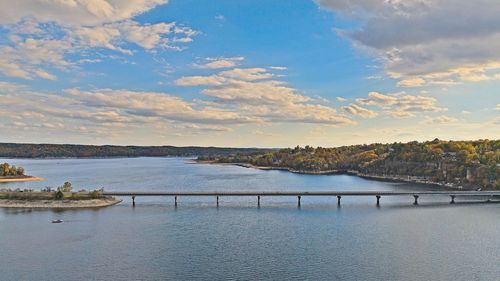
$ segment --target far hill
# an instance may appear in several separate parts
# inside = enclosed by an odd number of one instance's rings
[[[126,146],[104,145],[103,146],[91,145],[55,144],[30,144],[8,143],[0,143],[0,157],[11,158],[67,158],[71,157],[78,158],[130,157],[162,157],[199,156],[218,155],[222,156],[234,154],[238,154],[247,155],[255,153],[262,153],[276,151],[271,149],[247,148],[204,147],[192,146],[185,147],[167,146]]]

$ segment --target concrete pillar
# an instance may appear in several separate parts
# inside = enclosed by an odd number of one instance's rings
[[[174,197],[175,203],[175,207],[177,207],[177,196]]]
[[[258,207],[260,207],[260,196],[257,196],[258,202]]]
[[[377,206],[381,205],[380,204],[380,200],[381,196],[380,195],[376,195],[377,202]]]
[[[455,195],[450,195],[451,199],[451,200],[450,204],[454,204],[455,202]]]
[[[300,209],[301,205],[301,196],[296,197],[298,198],[298,206]]]
[[[341,196],[337,196],[338,202],[338,206],[342,205],[341,204]]]
[[[216,197],[217,203],[217,207],[219,207],[219,196]]]
[[[413,195],[415,200],[414,199],[414,203],[412,204],[417,205],[418,205],[418,201],[419,195]]]
[[[133,207],[135,207],[135,195],[132,196],[132,202],[133,200],[132,204],[133,202]]]

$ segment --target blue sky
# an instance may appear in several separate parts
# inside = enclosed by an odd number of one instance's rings
[[[137,1],[99,0],[36,1],[26,0],[14,5],[9,1],[0,2],[0,142],[9,142],[163,145],[201,145],[279,147],[302,145],[332,146],[363,143],[440,139],[461,139],[500,138],[500,100],[498,90],[500,83],[500,21],[497,16],[500,5],[492,0],[480,0],[483,5],[457,4],[450,0],[369,1],[365,0],[263,1],[142,0]]]

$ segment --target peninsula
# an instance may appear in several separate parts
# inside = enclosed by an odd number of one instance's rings
[[[314,147],[308,146],[282,149],[274,152],[256,153],[248,155],[236,154],[227,156],[221,155],[213,155],[209,157],[198,157],[198,161],[204,161],[212,163],[229,163],[253,168],[286,170],[290,172],[312,174],[351,174],[367,178],[378,180],[413,182],[438,185],[445,187],[463,189],[487,189],[496,190],[500,189],[500,140],[454,141],[444,141],[436,139],[432,141],[384,144],[356,145],[333,148]]]
[[[2,163],[4,164],[0,164],[0,183],[12,182],[31,181],[38,181],[43,180],[43,178],[30,176],[25,175],[25,172],[23,167],[16,167],[15,165],[11,165],[7,163]]]

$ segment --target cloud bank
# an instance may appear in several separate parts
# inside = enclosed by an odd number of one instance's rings
[[[345,19],[358,22],[361,27],[353,29],[335,29],[340,35],[350,39],[355,46],[381,58],[389,75],[400,80],[399,86],[412,87],[435,84],[439,85],[499,79],[500,67],[500,17],[500,3],[495,0],[462,1],[446,0],[401,0],[388,1],[366,0],[317,0],[320,6],[333,11]]]

